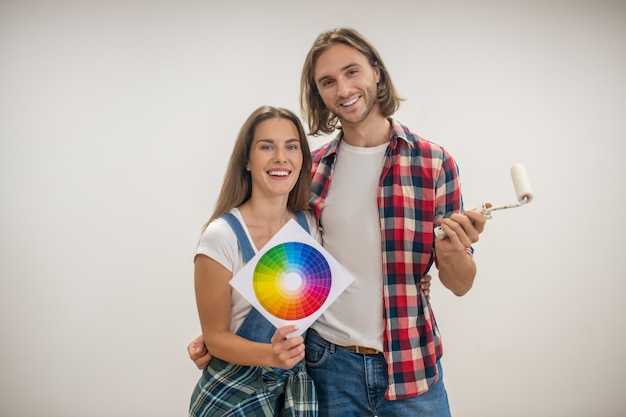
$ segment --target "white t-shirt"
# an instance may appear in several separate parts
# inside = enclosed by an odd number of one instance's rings
[[[331,342],[341,346],[356,345],[382,350],[383,317],[382,298],[383,279],[382,274],[382,258],[379,217],[377,201],[378,188],[386,151],[388,143],[374,147],[355,147],[340,141],[337,158],[329,191],[324,203],[321,220],[324,230],[323,247],[356,278],[330,307],[312,326],[322,337]]]
[[[215,260],[235,275],[245,264],[242,253],[239,248],[236,235],[230,226],[224,219],[218,218],[211,222],[204,231],[197,248],[196,255],[200,254],[205,255]],[[251,306],[243,296],[237,291],[231,288],[231,332],[235,333],[247,315]],[[307,222],[313,238],[320,242],[321,240],[315,219],[312,213],[306,212]],[[235,215],[241,223],[246,234],[255,252],[259,251],[255,246],[245,223],[238,209],[234,208],[230,212]]]

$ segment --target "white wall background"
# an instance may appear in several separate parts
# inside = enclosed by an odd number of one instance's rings
[[[468,209],[485,200],[498,204],[515,202],[508,168],[514,161],[526,164],[536,201],[519,209],[495,213],[475,250],[480,272],[472,292],[460,299],[434,284],[432,299],[445,344],[444,365],[453,414],[457,417],[575,416],[624,416],[626,257],[623,250],[624,160],[626,129],[626,1],[313,1],[127,1],[0,1],[0,416],[95,417],[185,416],[190,393],[199,374],[187,357],[186,345],[199,331],[192,285],[192,256],[200,228],[212,209],[237,129],[251,111],[265,102],[298,110],[299,75],[304,56],[318,32],[336,26],[355,26],[378,47],[401,94],[407,98],[397,117],[423,136],[445,146],[459,162]]]

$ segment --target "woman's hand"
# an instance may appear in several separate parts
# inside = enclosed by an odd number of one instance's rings
[[[274,367],[285,369],[291,369],[305,357],[305,351],[304,338],[300,335],[292,336],[287,339],[286,335],[297,331],[298,327],[294,325],[289,325],[277,329],[271,340],[273,357],[275,363]]]
[[[430,293],[431,281],[432,277],[428,274],[423,276],[420,280],[419,284],[420,288],[428,300],[429,298],[430,300]]]

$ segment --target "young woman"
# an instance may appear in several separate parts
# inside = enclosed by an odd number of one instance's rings
[[[285,337],[298,329],[294,326],[287,326],[276,329],[235,290],[229,284],[230,279],[291,219],[295,219],[319,241],[319,234],[314,217],[307,212],[311,189],[311,156],[305,132],[297,116],[287,109],[263,106],[252,113],[240,129],[214,212],[205,226],[194,260],[195,268],[194,277],[197,306],[205,343],[213,358],[199,380],[192,395],[189,415],[194,417],[217,416],[317,416],[317,406],[314,387],[306,372],[304,361],[304,341],[301,336]]]

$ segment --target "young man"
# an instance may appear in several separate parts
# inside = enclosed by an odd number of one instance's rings
[[[393,417],[416,416],[450,416],[440,361],[442,350],[441,339],[429,301],[418,284],[434,262],[438,268],[441,283],[460,297],[471,289],[476,271],[471,245],[478,240],[487,219],[477,212],[463,212],[457,165],[444,149],[419,137],[392,117],[401,103],[388,72],[375,48],[356,30],[341,28],[321,33],[310,50],[303,67],[301,85],[301,108],[313,135],[340,130],[336,138],[313,153],[313,196],[311,204],[323,233],[324,247],[357,278],[312,326],[306,341],[307,370],[316,384],[320,416],[366,416]],[[438,241],[434,236],[434,228],[440,223],[448,237]],[[202,354],[193,352],[193,342],[188,349],[193,360]]]

